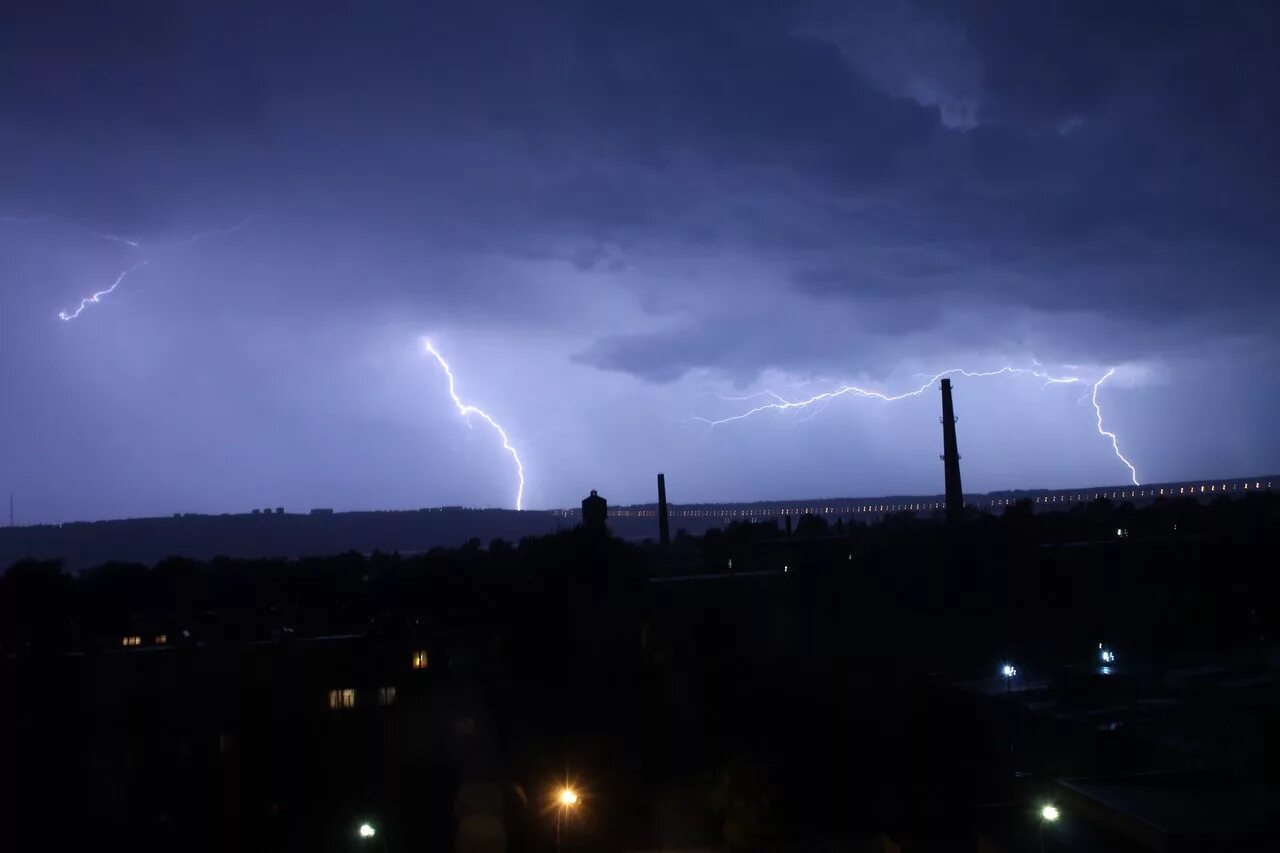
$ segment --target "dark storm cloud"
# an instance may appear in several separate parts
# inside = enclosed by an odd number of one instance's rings
[[[250,5],[215,12],[195,3],[41,4],[13,12],[5,28],[4,112],[12,143],[7,172],[18,206],[100,220],[145,218],[150,207],[170,216],[191,197],[226,195],[225,176],[251,209],[265,196],[320,177],[372,217],[403,217],[445,199],[462,207],[446,228],[483,248],[520,251],[552,234],[614,242],[635,253],[665,247],[802,256],[778,276],[777,289],[829,300],[950,292],[1048,311],[1096,308],[1141,316],[1156,311],[1189,316],[1199,309],[1208,269],[1223,271],[1211,289],[1240,296],[1274,270],[1274,259],[1258,252],[1278,222],[1269,143],[1280,142],[1270,95],[1280,83],[1271,44],[1277,17],[1267,3],[1206,7],[1202,4],[1073,4],[1067,8],[977,3],[557,3],[539,4],[386,3]],[[578,248],[575,264],[585,273],[598,265]],[[62,171],[52,181],[40,166],[55,158]],[[191,176],[192,159],[207,158],[203,175]]]
[[[68,376],[93,375],[125,405],[147,410],[146,393],[111,384],[119,364],[96,356],[104,334],[142,365],[163,364],[198,380],[201,406],[241,394],[245,373],[272,390],[277,364],[299,406],[329,403],[330,361],[394,363],[370,338],[437,334],[499,342],[468,353],[485,386],[540,357],[535,378],[505,386],[514,411],[589,410],[596,400],[639,387],[649,403],[620,403],[608,414],[642,435],[691,371],[744,385],[773,369],[810,376],[889,375],[905,360],[948,366],[974,352],[993,359],[1052,355],[1073,363],[1157,362],[1251,347],[1274,355],[1280,213],[1277,7],[1269,3],[778,2],[774,0],[474,2],[67,2],[9,5],[0,19],[0,191],[0,322],[0,361],[19,365],[28,405],[63,424],[88,424],[64,443],[89,444],[99,408],[45,392]],[[129,248],[93,237],[84,228],[141,240],[156,261],[73,338],[100,370],[27,359],[47,341],[38,324],[135,261]],[[256,212],[251,228],[182,251],[179,238],[237,222]],[[356,434],[318,438],[316,445],[358,467]],[[264,440],[262,452],[288,474],[294,457]],[[173,350],[128,349],[148,329]],[[398,406],[399,381],[372,408]]]
[[[1222,9],[1198,4],[1136,8],[1131,4],[1084,4],[1069,11],[1047,10],[1035,4],[916,7],[899,3],[828,7],[798,25],[805,38],[829,38],[849,60],[845,72],[877,88],[883,98],[856,98],[858,121],[822,137],[822,149],[846,148],[844,161],[792,151],[797,141],[780,132],[775,139],[779,157],[790,157],[802,188],[789,211],[795,221],[810,225],[806,257],[789,274],[791,286],[809,298],[837,301],[929,296],[1046,312],[1089,312],[1138,324],[1128,342],[1079,340],[1080,349],[1115,358],[1133,355],[1133,347],[1162,346],[1186,333],[1263,333],[1277,302],[1274,232],[1280,222],[1273,188],[1280,177],[1270,151],[1280,126],[1269,94],[1280,89],[1275,51],[1276,13],[1264,3]],[[623,345],[616,338],[583,355],[613,369],[631,368],[652,378],[661,343],[646,349],[641,335]],[[906,103],[933,117],[931,122],[885,139],[876,130],[898,124],[866,117],[896,115]],[[914,74],[910,45],[921,37],[943,55],[921,56]],[[862,200],[859,211],[834,214],[826,203],[835,197]],[[858,145],[868,138],[887,145],[867,163]],[[779,125],[789,127],[796,103],[776,112]],[[786,343],[770,348],[775,363],[787,363]],[[865,22],[872,37],[844,38]],[[859,50],[893,67],[872,68]],[[755,107],[762,116],[772,109],[764,96]],[[952,81],[943,72],[962,69]]]

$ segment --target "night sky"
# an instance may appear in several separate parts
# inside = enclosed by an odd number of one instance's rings
[[[572,506],[593,487],[614,502],[650,501],[661,469],[673,502],[940,492],[938,391],[891,402],[849,394],[819,405],[706,426],[777,398],[796,400],[851,384],[895,396],[948,369],[1027,368],[1080,382],[1049,384],[1030,373],[954,379],[964,483],[969,490],[1127,483],[1130,473],[1098,430],[1090,387],[1114,366],[1098,394],[1106,425],[1143,482],[1280,472],[1280,157],[1280,4],[1151,2],[510,2],[39,2],[6,4],[0,26],[0,496],[14,492],[19,523],[272,507],[407,508],[448,504],[514,506],[514,463],[483,419],[461,417],[425,338],[452,364],[458,395],[502,424],[524,463],[526,508]],[[68,322],[58,317],[133,268],[117,289]]]

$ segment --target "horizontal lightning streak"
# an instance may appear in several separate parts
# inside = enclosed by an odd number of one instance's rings
[[[234,233],[245,227],[257,217],[258,213],[255,212],[239,222],[229,227],[217,229],[212,229],[208,231],[198,233],[180,242],[189,245],[212,236],[226,236]]]
[[[82,299],[78,307],[72,312],[59,312],[58,316],[61,321],[69,321],[77,318],[89,305],[98,303],[102,297],[110,294],[115,291],[126,278],[136,270],[149,264],[149,260],[143,260],[120,273],[111,286]]]
[[[1115,368],[1110,368],[1092,387],[1091,401],[1096,413],[1097,421],[1097,429],[1100,434],[1110,440],[1115,454],[1130,470],[1132,482],[1136,486],[1140,485],[1135,466],[1122,454],[1118,446],[1117,436],[1113,433],[1104,429],[1102,411],[1098,399],[1098,391],[1100,386],[1115,373]]]
[[[720,419],[693,418],[713,428],[728,423],[745,419],[765,411],[784,411],[804,408],[820,403],[825,403],[843,396],[854,396],[879,399],[885,402],[892,402],[919,395],[930,389],[939,379],[951,375],[959,375],[967,377],[989,377],[1003,375],[1029,374],[1045,380],[1046,384],[1069,384],[1079,382],[1079,377],[1054,377],[1044,372],[1025,368],[1005,367],[994,371],[974,372],[959,368],[947,370],[934,375],[926,382],[916,389],[895,395],[891,395],[851,385],[845,385],[833,391],[823,392],[802,400],[788,401],[771,392],[760,392],[775,398],[775,402],[762,404],[740,414]]]
[[[517,451],[510,441],[505,431],[491,416],[481,409],[462,401],[456,391],[454,375],[449,365],[429,340],[424,340],[425,348],[437,361],[447,377],[449,393],[460,415],[468,418],[473,414],[483,419],[500,436],[504,450],[510,454],[515,463],[518,476],[518,487],[515,505],[517,511],[522,510],[523,492],[525,481],[523,466]]]
[[[771,391],[763,391],[739,397],[722,397],[721,399],[743,401],[765,396],[772,398],[775,402],[764,403],[739,414],[719,419],[696,417],[692,419],[705,424],[710,428],[746,419],[766,411],[784,412],[814,407],[814,411],[800,422],[809,420],[821,413],[833,400],[846,396],[873,398],[886,402],[892,402],[919,395],[933,387],[944,376],[959,375],[972,378],[1025,374],[1043,380],[1045,385],[1074,384],[1082,381],[1077,376],[1056,377],[1041,369],[1040,363],[1033,360],[1030,368],[1004,367],[998,370],[976,372],[958,368],[944,371],[929,377],[927,381],[913,390],[893,395],[852,385],[847,385],[800,400],[788,400]],[[1098,433],[1110,440],[1116,456],[1129,468],[1134,485],[1139,485],[1135,467],[1120,451],[1116,435],[1103,428],[1102,413],[1098,398],[1098,389],[1116,370],[1112,368],[1092,386],[1092,393],[1083,396],[1090,398],[1096,413]]]

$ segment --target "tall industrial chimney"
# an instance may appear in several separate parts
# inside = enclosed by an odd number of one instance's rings
[[[665,548],[670,544],[668,508],[665,485],[665,478],[663,473],[657,474],[658,498],[659,534],[660,545]]]
[[[941,458],[944,462],[946,513],[948,523],[958,523],[963,517],[964,506],[959,463],[960,457],[958,450],[955,427],[956,418],[954,412],[949,378],[942,378],[941,383],[944,452]]]

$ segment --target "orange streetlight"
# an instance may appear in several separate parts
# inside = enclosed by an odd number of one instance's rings
[[[577,806],[581,799],[576,791],[566,785],[560,789],[555,798],[558,806],[556,821],[556,849],[559,853],[561,844],[561,826],[569,810]]]

